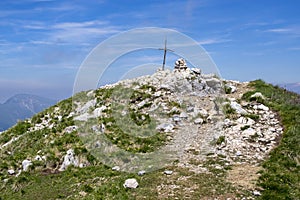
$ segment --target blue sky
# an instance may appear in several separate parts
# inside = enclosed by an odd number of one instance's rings
[[[260,78],[272,83],[283,83],[300,82],[300,0],[221,0],[159,1],[139,1],[93,0],[89,1],[40,0],[1,0],[0,8],[0,102],[17,93],[31,93],[54,99],[62,99],[72,95],[73,83],[80,65],[91,50],[98,44],[108,38],[123,31],[135,28],[150,27],[157,27],[174,29],[192,38],[205,48],[215,62],[224,78],[246,81]],[[161,63],[159,55],[163,52],[155,53],[146,51],[139,54],[140,65],[144,62],[152,62]],[[174,62],[173,57],[169,56],[168,62]]]

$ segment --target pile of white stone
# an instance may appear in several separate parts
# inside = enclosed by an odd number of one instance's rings
[[[226,155],[228,160],[235,161],[251,163],[256,163],[263,160],[268,153],[275,147],[277,143],[277,139],[282,135],[283,129],[279,121],[276,117],[276,114],[272,111],[266,106],[260,103],[247,102],[243,102],[243,109],[245,113],[241,113],[245,115],[240,115],[239,119],[225,119],[223,123],[223,130],[221,134],[226,140],[217,147],[216,152],[218,154]],[[247,116],[251,115],[258,115],[259,119],[255,121]]]
[[[178,70],[185,69],[183,70],[187,69],[187,65],[185,60],[183,58],[179,58],[179,59],[175,61],[175,65],[174,68],[176,69],[180,69]]]

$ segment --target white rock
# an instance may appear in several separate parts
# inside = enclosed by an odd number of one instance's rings
[[[73,149],[69,149],[67,152],[67,153],[64,158],[64,160],[61,167],[60,167],[59,171],[63,171],[66,170],[69,165],[74,165],[76,167],[80,166],[78,165],[78,161],[76,157],[75,159],[75,154]]]
[[[169,175],[173,174],[173,171],[169,170],[165,170],[164,173],[164,174]]]
[[[173,124],[168,123],[164,123],[159,125],[156,127],[157,130],[167,132],[173,132],[174,126]]]
[[[236,102],[235,103],[234,101],[230,103],[231,108],[235,110],[237,113],[242,114],[247,114],[246,110],[243,109],[241,105]]]
[[[87,95],[89,97],[94,97],[94,91],[92,90],[88,92]]]
[[[187,113],[183,112],[181,112],[179,116],[179,117],[183,119],[187,119],[188,117]]]
[[[41,156],[39,155],[37,155],[34,160],[38,161],[42,161],[43,160]]]
[[[230,84],[226,84],[225,87],[230,89],[230,93],[235,93],[237,90],[238,89],[234,86]]]
[[[262,104],[261,104],[257,106],[257,109],[260,110],[269,111],[269,108],[266,106]]]
[[[72,126],[67,127],[63,130],[67,133],[70,133],[78,129],[78,127],[74,125]]]
[[[138,187],[139,185],[136,179],[132,178],[125,180],[125,183],[123,184],[124,188],[129,188],[134,189]]]
[[[257,196],[261,196],[261,193],[259,191],[255,190],[254,192],[253,190],[253,195]]]
[[[173,121],[177,123],[181,121],[181,119],[178,115],[174,115],[176,116],[173,116]]]
[[[22,163],[23,171],[27,171],[29,166],[32,165],[32,162],[29,160],[26,159],[22,161]]]
[[[202,74],[201,73],[201,69],[197,68],[191,68],[191,71],[198,75]]]
[[[111,170],[116,171],[120,171],[120,167],[119,166],[115,166],[111,168],[113,169]]]
[[[8,172],[9,175],[11,175],[15,174],[15,170],[11,169],[9,169]]]
[[[197,111],[195,111],[203,117],[206,118],[210,115],[209,114],[205,109],[201,109]]]
[[[256,93],[250,96],[250,98],[260,98],[265,99],[265,97],[261,94],[263,93],[257,92]]]
[[[245,130],[241,133],[245,136],[248,137],[254,136],[256,133],[256,132],[253,128],[249,128]]]
[[[228,127],[232,125],[233,124],[231,120],[227,118],[226,118],[223,123],[224,123],[224,126]]]
[[[189,113],[194,111],[194,107],[193,106],[189,106],[188,108],[187,106],[187,112]]]
[[[101,107],[97,108],[93,111],[94,116],[97,117],[98,117],[102,116],[103,112],[104,111],[108,108],[107,107],[103,105]]]
[[[251,125],[255,124],[255,121],[250,118],[242,117],[241,117],[237,119],[237,122],[240,124]]]
[[[206,83],[207,85],[215,90],[220,89],[221,85],[221,83],[219,79],[215,78],[209,78],[211,79],[206,79]]]
[[[137,173],[139,174],[137,175],[142,176],[147,172],[145,170],[142,170]]]
[[[138,108],[142,108],[147,102],[144,100],[139,103],[137,105]]]
[[[201,124],[205,121],[201,118],[198,118],[194,120],[194,124]]]

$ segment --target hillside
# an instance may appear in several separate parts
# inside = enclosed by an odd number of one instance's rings
[[[19,123],[0,135],[1,161],[0,171],[1,183],[1,199],[257,199],[269,199],[278,197],[282,199],[297,199],[300,195],[299,176],[299,157],[300,149],[299,131],[300,113],[299,96],[268,84],[260,80],[248,83],[222,80],[213,75],[202,74],[200,69],[181,69],[158,71],[152,75],[124,81],[102,87],[96,90],[78,93],[73,98],[67,99],[37,114],[32,118]]]
[[[57,102],[56,101],[41,97],[35,95],[23,94],[17,94],[10,98],[5,102],[2,104],[0,104],[0,131],[6,130],[7,129],[17,123],[18,120],[23,120],[27,118],[31,117],[35,114],[55,104]]]

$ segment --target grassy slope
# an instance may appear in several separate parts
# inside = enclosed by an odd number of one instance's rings
[[[261,92],[268,100],[263,102],[278,112],[284,126],[284,133],[279,145],[279,146],[272,151],[268,160],[263,163],[263,169],[258,185],[262,187],[264,190],[260,199],[300,199],[300,96],[294,93],[282,89],[278,87],[267,84],[260,80],[251,82],[251,84],[255,89],[255,91],[244,95],[245,99],[255,92]]]
[[[1,177],[0,192],[0,199],[64,199],[68,197],[72,199],[154,199],[162,198],[167,199],[173,199],[176,197],[180,199],[212,199],[217,197],[220,199],[247,196],[251,194],[246,191],[235,188],[229,183],[225,181],[226,173],[226,169],[220,170],[216,169],[213,165],[218,164],[224,167],[224,160],[221,158],[211,158],[205,163],[197,163],[197,161],[190,161],[195,165],[203,164],[203,166],[208,168],[211,173],[196,174],[185,169],[177,167],[171,163],[167,169],[172,169],[175,173],[169,176],[163,174],[163,169],[149,173],[144,176],[140,177],[135,174],[113,171],[108,167],[96,162],[94,166],[90,166],[85,168],[76,168],[70,167],[67,171],[56,174],[47,173],[39,170],[38,166],[30,171],[22,174],[16,178],[10,178],[7,183],[3,183],[3,177]],[[300,115],[299,96],[285,91],[276,87],[268,85],[261,81],[255,81],[250,84],[255,87],[255,91],[245,94],[243,98],[247,98],[256,91],[262,92],[268,99],[266,104],[279,112],[283,123],[285,127],[285,132],[280,144],[271,154],[269,159],[263,163],[264,169],[258,184],[265,189],[262,193],[261,199],[297,199],[300,195],[299,165],[300,141],[299,135],[300,125]],[[5,152],[1,152],[1,159],[6,159],[6,167],[1,160],[1,165],[7,169],[14,163],[25,158],[24,151],[29,155],[37,153],[31,149],[51,148],[38,141],[40,141],[44,134],[51,135],[53,130],[48,133],[46,129],[47,134],[43,131],[37,131],[35,135],[30,135],[30,139],[35,139],[35,143],[30,143],[28,136],[18,142],[20,147],[22,142],[28,141],[27,145],[22,144],[22,149],[15,149],[15,153],[9,161],[10,156],[5,154]],[[54,151],[64,152],[70,147],[77,148],[82,147],[76,135],[71,134],[72,138],[65,144],[63,149]],[[124,189],[123,184],[126,178],[136,178],[140,184],[139,188],[134,190]],[[56,128],[57,133],[66,126],[70,124],[67,121],[65,126]],[[10,132],[17,135],[17,127]],[[68,105],[66,101],[61,103],[61,107]],[[53,157],[53,164],[60,162]],[[78,141],[74,146],[73,140]],[[26,124],[23,126],[18,126],[21,130]],[[3,134],[0,139],[5,139]],[[55,144],[59,144],[60,138]]]

